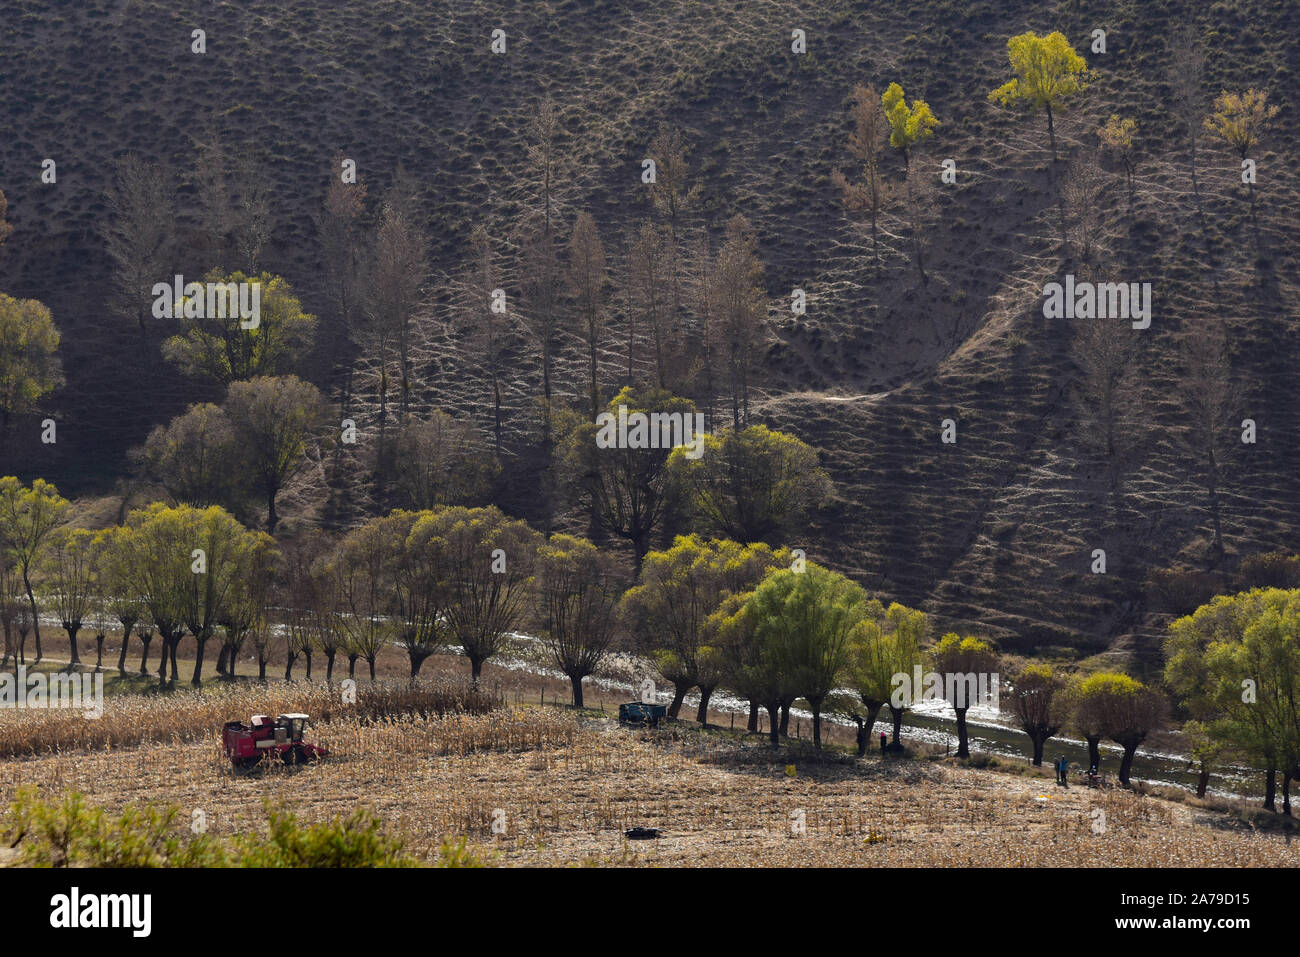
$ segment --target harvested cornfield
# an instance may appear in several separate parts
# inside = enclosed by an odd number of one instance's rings
[[[1234,825],[1227,817],[1132,793],[1050,788],[1041,781],[940,763],[812,756],[722,734],[685,730],[628,733],[604,718],[557,709],[499,709],[486,714],[400,715],[383,721],[339,713],[319,729],[331,759],[305,768],[266,767],[251,774],[235,774],[225,761],[213,729],[200,734],[198,704],[186,695],[139,704],[158,728],[173,711],[189,736],[131,746],[106,741],[96,747],[69,748],[0,763],[0,797],[7,801],[25,784],[53,793],[75,789],[111,811],[152,802],[179,806],[183,822],[201,808],[212,834],[246,834],[265,826],[265,805],[292,807],[305,822],[324,822],[362,805],[371,807],[417,856],[433,859],[444,839],[465,836],[472,850],[498,865],[563,865],[601,863],[672,866],[1101,866],[1299,866],[1300,845]],[[658,840],[628,841],[623,834],[635,825],[661,829]],[[20,720],[38,735],[49,716],[31,712]],[[251,694],[240,707],[268,700]]]

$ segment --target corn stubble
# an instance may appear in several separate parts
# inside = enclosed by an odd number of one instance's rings
[[[371,808],[419,859],[435,862],[450,838],[497,865],[640,864],[644,865],[1081,866],[1300,866],[1300,841],[1290,846],[1280,837],[1215,826],[1191,808],[1126,792],[1047,789],[1043,782],[959,767],[905,762],[800,760],[793,777],[786,772],[792,755],[721,737],[675,732],[632,732],[561,709],[497,709],[475,713],[406,708],[405,713],[379,718],[375,699],[355,710],[337,705],[337,690],[278,688],[116,700],[99,723],[49,712],[4,713],[0,723],[0,800],[10,801],[21,786],[37,785],[48,795],[74,789],[115,813],[128,805],[175,804],[185,821],[193,809],[203,809],[211,834],[252,834],[265,827],[264,801],[291,809],[306,823],[324,822],[362,805]],[[235,715],[303,709],[324,720],[312,731],[332,751],[329,760],[298,769],[271,764],[245,775],[232,772],[216,738],[221,724]],[[638,825],[662,829],[658,840],[629,842],[624,831]],[[795,836],[790,816],[802,809],[806,835]],[[505,813],[506,834],[492,834],[493,813]],[[1095,809],[1105,812],[1105,833],[1094,833]],[[405,699],[395,690],[385,706],[395,707]]]

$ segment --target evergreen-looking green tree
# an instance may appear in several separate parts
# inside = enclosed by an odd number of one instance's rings
[[[585,539],[557,533],[537,551],[536,608],[541,628],[541,637],[555,664],[571,681],[574,707],[583,708],[583,680],[601,665],[616,636],[617,606],[621,593],[616,569],[610,558]]]
[[[237,445],[234,430],[225,411],[210,402],[194,405],[165,425],[154,426],[143,446],[132,450],[128,456],[135,462],[140,477],[161,487],[174,502],[197,506],[220,505],[233,508],[242,476],[238,469]]]
[[[232,383],[222,406],[233,427],[243,473],[267,503],[267,532],[274,532],[278,519],[276,504],[278,494],[305,464],[307,453],[326,444],[331,426],[331,408],[316,387],[293,376],[258,377],[250,381]]]
[[[886,607],[877,599],[873,598],[867,604],[865,618],[851,645],[845,671],[844,684],[855,692],[862,708],[844,709],[858,725],[857,744],[859,756],[866,752],[870,736],[880,712],[890,702],[895,686],[895,674],[912,674],[910,667],[900,670],[902,660],[914,656],[928,628],[924,613],[895,602]],[[897,746],[902,714],[900,709],[894,731],[894,741]]]
[[[901,86],[894,81],[880,98],[890,129],[889,141],[891,146],[901,151],[906,165],[910,166],[910,151],[917,143],[933,134],[933,129],[940,124],[925,101],[917,99],[909,106]]]
[[[944,636],[932,651],[930,657],[933,670],[943,677],[944,697],[955,711],[958,736],[957,758],[969,758],[969,743],[966,716],[969,708],[977,702],[978,675],[994,675],[998,669],[998,658],[992,647],[985,641],[972,637],[962,637],[951,633]]]
[[[563,461],[585,501],[608,531],[629,541],[633,547],[637,575],[650,545],[652,533],[660,526],[673,490],[671,471],[668,466],[672,436],[659,436],[661,448],[617,448],[616,432],[620,406],[626,406],[629,418],[634,413],[678,415],[694,424],[694,405],[688,400],[655,390],[636,390],[626,386],[609,403],[607,410],[613,418],[611,426],[600,426],[591,422],[577,422],[569,429],[562,448]],[[650,427],[648,423],[641,436],[650,444]],[[634,445],[633,425],[629,425],[628,446]]]
[[[1075,702],[1075,722],[1088,740],[1091,764],[1099,763],[1098,742],[1101,737],[1110,738],[1124,749],[1118,780],[1127,788],[1134,754],[1149,733],[1160,726],[1164,718],[1165,702],[1159,694],[1126,674],[1102,671],[1087,678],[1078,684]]]
[[[38,478],[27,488],[14,476],[0,477],[0,549],[19,570],[29,604],[30,622],[35,635],[37,664],[41,661],[42,654],[38,612],[32,584],[32,578],[52,532],[64,522],[70,503],[59,494],[56,486]]]
[[[639,583],[624,595],[620,611],[639,649],[655,663],[661,677],[674,686],[674,694],[667,716],[677,718],[685,694],[695,686],[701,690],[696,720],[706,724],[711,694],[724,678],[725,662],[719,638],[723,616],[719,614],[725,598],[752,590],[769,571],[789,565],[790,557],[786,550],[775,551],[765,544],[745,545],[729,540],[705,540],[692,535],[677,537],[669,550],[649,552],[642,566]]]
[[[1024,104],[1035,110],[1043,110],[1046,114],[1053,161],[1057,158],[1054,124],[1054,112],[1060,110],[1065,99],[1085,88],[1089,81],[1086,60],[1074,50],[1065,36],[1058,31],[1041,37],[1031,31],[1009,39],[1007,46],[1010,65],[1016,76],[989,94],[989,99],[998,101],[1005,106]]]
[[[1032,765],[1041,768],[1045,743],[1068,725],[1073,706],[1068,692],[1070,684],[1049,665],[1031,664],[1024,667],[1016,677],[1014,685],[1010,690],[1001,692],[1001,708],[1012,716],[1018,725],[1030,738],[1033,750]]]
[[[828,473],[819,465],[817,451],[797,438],[759,424],[738,430],[731,428],[703,437],[704,449],[696,458],[689,458],[686,446],[673,449],[669,466],[688,493],[695,512],[712,534],[746,543],[766,540],[782,532],[799,530],[809,511],[821,505],[833,491]]]
[[[860,635],[867,609],[867,596],[860,586],[841,575],[810,562],[802,572],[786,569],[769,574],[749,595],[747,602],[761,659],[770,667],[782,669],[798,694],[807,700],[813,715],[814,747],[821,750],[821,711],[827,696],[839,686],[849,660],[851,645]]]
[[[226,287],[226,317],[207,315],[209,303],[205,300],[201,305],[204,317],[183,317],[188,300],[173,306],[182,330],[164,343],[164,357],[190,375],[213,380],[224,385],[261,376],[273,376],[291,372],[314,341],[317,317],[303,312],[300,302],[285,279],[266,273],[251,277],[239,271],[227,275],[215,270],[207,274],[204,282],[221,284]],[[260,306],[255,327],[244,329],[239,304],[238,283],[260,283]]]
[[[36,300],[22,300],[0,293],[0,443],[7,436],[12,416],[27,414],[34,409],[41,398],[64,383],[60,362],[56,355],[61,338],[54,324],[49,309]]]
[[[459,645],[470,662],[472,680],[478,684],[484,662],[499,653],[520,622],[531,597],[537,553],[543,538],[523,521],[510,519],[495,506],[483,508],[447,507],[420,514],[408,536],[407,549],[415,561],[428,569],[430,578],[443,596],[440,602],[448,638]]]

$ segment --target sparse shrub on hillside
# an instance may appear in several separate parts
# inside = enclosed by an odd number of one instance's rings
[[[1121,118],[1118,114],[1112,114],[1108,120],[1097,132],[1103,146],[1123,167],[1127,189],[1129,209],[1132,210],[1133,200],[1133,178],[1135,170],[1135,153],[1134,142],[1138,125],[1136,120],[1130,117]]]
[[[1257,588],[1300,588],[1300,556],[1279,552],[1269,552],[1248,556],[1242,559],[1238,573],[1241,587],[1246,590]]]
[[[1213,573],[1184,568],[1153,569],[1147,576],[1146,591],[1156,610],[1170,614],[1181,615],[1189,614],[1198,607],[1208,602],[1223,589],[1224,583],[1220,577]]]

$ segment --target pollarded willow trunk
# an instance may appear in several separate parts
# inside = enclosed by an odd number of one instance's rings
[[[697,710],[697,721],[702,725],[708,726],[708,708],[710,699],[715,687],[711,685],[707,686],[701,685],[700,688],[701,693],[700,700]]]
[[[142,655],[139,674],[145,676],[148,672],[147,661],[150,647],[153,637],[152,633],[148,633],[139,635],[142,646]]]
[[[122,642],[118,662],[118,669],[121,676],[125,677],[127,672],[126,660],[127,656],[130,636],[134,626],[134,621],[123,622],[123,631]]]
[[[63,626],[69,637],[70,653],[69,671],[73,670],[73,666],[80,666],[82,663],[80,659],[77,638],[80,628],[80,622],[64,622]]]
[[[1088,748],[1090,767],[1100,769],[1099,741],[1100,736],[1086,736]]]
[[[197,687],[201,685],[206,643],[208,639],[207,635],[200,636],[196,634],[195,638],[196,644],[196,655],[195,666],[191,682],[192,686]]]
[[[577,708],[581,708],[584,706],[583,689],[583,675],[570,675],[573,697],[573,705]]]
[[[1130,741],[1126,742],[1121,742],[1123,749],[1123,755],[1119,775],[1119,780],[1124,787],[1128,787],[1130,783],[1130,774],[1136,750],[1141,741]]]
[[[813,738],[815,750],[820,751],[822,746],[821,739],[821,708],[823,699],[819,697],[808,700],[812,710],[813,722]]]
[[[902,708],[895,707],[891,702],[889,706],[891,712],[892,724],[892,738],[891,747],[895,750],[902,750],[900,738],[902,721],[904,712]]]
[[[1032,765],[1041,768],[1042,764],[1045,744],[1047,737],[1043,732],[1037,731],[1027,732],[1031,739],[1033,752]]]
[[[1271,767],[1267,770],[1266,779],[1265,798],[1263,806],[1266,810],[1276,811],[1276,805],[1275,801],[1276,791],[1276,769]]]
[[[959,758],[969,758],[970,754],[969,749],[968,731],[966,721],[967,707],[954,708],[959,742],[959,746],[956,756]]]
[[[749,712],[747,726],[747,731],[753,733],[758,731],[758,724],[759,706],[757,702],[751,699],[749,703]]]
[[[769,726],[770,742],[773,747],[779,747],[780,740],[779,723],[779,718],[780,706],[778,701],[765,706],[769,717]]]
[[[686,693],[693,686],[680,680],[673,680],[674,695],[670,704],[667,710],[667,717],[674,720],[677,719]]]
[[[781,737],[788,737],[788,726],[790,714],[791,702],[783,701],[780,705],[779,732]]]

